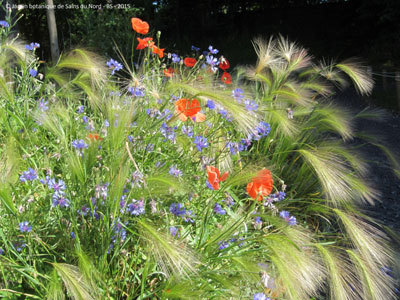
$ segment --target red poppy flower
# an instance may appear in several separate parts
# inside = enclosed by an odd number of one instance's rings
[[[177,100],[175,103],[175,108],[176,112],[178,115],[180,120],[184,122],[185,121],[189,118],[194,121],[197,122],[203,122],[205,119],[205,115],[201,113],[200,114],[201,107],[199,101],[196,99],[185,99],[184,98]]]
[[[145,48],[149,46],[150,46],[150,47],[154,45],[153,38],[149,37],[142,39],[141,38],[137,38],[137,39],[139,43],[137,47],[135,48],[139,50],[140,50]]]
[[[230,65],[228,60],[222,56],[221,57],[219,67],[220,69],[225,70],[231,67],[230,66]]]
[[[162,58],[164,55],[164,51],[165,49],[158,48],[158,47],[153,45],[152,47],[152,51],[154,54],[158,54],[159,58]]]
[[[194,58],[190,58],[188,57],[184,59],[184,64],[188,67],[193,67],[197,62],[198,61]]]
[[[173,77],[174,73],[174,69],[171,67],[167,68],[169,69],[164,69],[163,72],[165,76],[170,78]]]
[[[226,84],[231,84],[232,82],[232,78],[230,74],[226,72],[224,72],[221,78],[222,81]]]
[[[131,22],[133,30],[140,34],[144,34],[144,35],[148,33],[149,29],[149,25],[147,22],[140,20],[142,19],[136,18],[131,18]]]
[[[259,171],[256,177],[253,178],[251,182],[247,185],[247,191],[250,196],[254,199],[260,201],[262,200],[263,196],[266,196],[270,194],[272,190],[273,186],[273,181],[272,176],[270,171],[266,169],[262,169],[264,170]]]
[[[95,134],[89,133],[87,137],[89,139],[92,141],[101,141],[104,139],[98,135],[100,134]]]
[[[208,181],[213,189],[216,190],[217,190],[220,188],[219,183],[225,181],[230,173],[226,172],[220,176],[220,171],[215,167],[211,166],[207,166],[206,168],[208,173]]]

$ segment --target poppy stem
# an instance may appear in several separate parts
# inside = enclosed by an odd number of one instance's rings
[[[136,35],[136,32],[134,32],[133,41],[132,39],[131,54],[131,62],[132,70],[134,70],[133,60],[134,54],[134,47]]]

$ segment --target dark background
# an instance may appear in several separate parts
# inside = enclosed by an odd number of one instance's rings
[[[148,34],[155,37],[157,31],[161,31],[160,48],[166,48],[166,52],[173,52],[183,55],[190,54],[192,45],[205,49],[212,44],[230,61],[231,65],[255,63],[256,56],[250,41],[257,36],[269,37],[281,34],[307,48],[315,57],[319,58],[339,60],[356,56],[372,67],[376,74],[377,92],[385,85],[385,91],[378,96],[388,102],[390,107],[400,108],[399,96],[395,92],[394,72],[400,69],[400,0],[199,0],[195,1],[191,0],[107,0],[97,1],[69,0],[65,1],[53,0],[55,5],[59,4],[78,5],[101,4],[104,9],[56,9],[56,17],[60,50],[65,51],[77,46],[87,47],[107,57],[118,58],[114,48],[116,44],[126,58],[130,56],[133,33],[130,22],[130,17],[139,17],[149,22],[151,30]],[[43,60],[47,61],[50,57],[47,22],[45,9],[24,9],[13,12],[22,17],[18,23],[18,31],[27,42],[39,42],[41,47],[37,52]],[[130,4],[130,9],[105,9],[105,4]],[[15,4],[45,4],[45,1],[38,0],[14,1]],[[388,71],[389,76],[385,80],[381,75]]]

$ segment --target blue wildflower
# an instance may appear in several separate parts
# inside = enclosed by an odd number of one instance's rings
[[[172,56],[172,62],[175,63],[179,63],[181,59],[180,58],[177,54],[173,53]]]
[[[183,134],[184,134],[191,138],[192,136],[193,138],[193,128],[194,127],[190,126],[183,125],[181,129]]]
[[[286,193],[282,191],[278,192],[277,195],[278,201],[281,201],[285,199],[286,197]]]
[[[32,181],[38,178],[37,174],[35,170],[31,168],[28,168],[28,171],[24,171],[23,173],[24,174],[20,176],[20,180],[21,182]]]
[[[178,216],[182,217],[186,214],[186,210],[183,206],[183,204],[179,203],[172,203],[169,208],[169,211],[176,216]]]
[[[202,136],[196,136],[194,140],[194,144],[195,143],[198,150],[199,151],[201,152],[203,148],[209,147],[208,146],[207,138]]]
[[[245,107],[248,111],[256,111],[258,108],[258,104],[256,104],[256,102],[252,100],[248,99],[247,99],[244,101]]]
[[[32,77],[36,77],[36,76],[38,72],[37,70],[33,69],[29,69],[29,73]]]
[[[71,238],[74,239],[76,238],[76,236],[74,232],[71,232],[70,235]]]
[[[164,141],[169,140],[175,142],[176,137],[176,133],[173,131],[178,128],[176,126],[172,127],[168,127],[166,123],[164,122],[163,122],[160,129],[161,134],[166,138]]]
[[[30,223],[28,221],[24,221],[24,222],[19,223],[19,229],[22,233],[25,232],[30,232],[32,230],[32,226],[28,224]]]
[[[191,48],[193,51],[199,52],[197,51],[200,51],[200,48],[199,47],[195,47],[193,44]]]
[[[105,119],[104,124],[105,127],[109,127],[110,125],[108,119]]]
[[[77,210],[77,214],[81,216],[86,216],[88,214],[89,210],[89,208],[85,205],[84,205],[81,207],[82,208]]]
[[[9,23],[7,21],[3,20],[0,21],[0,26],[7,28],[9,27]]]
[[[218,247],[219,245],[218,249],[221,250],[225,249],[225,248],[229,247],[229,243],[226,241],[221,241],[219,242],[218,243]]]
[[[84,112],[84,106],[82,105],[78,107],[76,111],[77,111],[78,114],[80,114]]]
[[[238,143],[234,142],[229,142],[226,144],[226,148],[230,148],[229,149],[232,155],[234,155],[238,153],[239,151],[239,147]]]
[[[215,49],[210,45],[208,48],[211,54],[216,54],[220,51],[216,49]]]
[[[270,300],[269,296],[268,299],[264,293],[257,293],[253,295],[253,300]]]
[[[180,171],[180,170],[176,168],[177,167],[173,165],[173,167],[172,165],[169,169],[169,174],[175,177],[181,177],[182,175],[182,171]]]
[[[82,115],[82,119],[84,123],[88,123],[89,119],[85,114],[83,117]]]
[[[62,180],[58,180],[58,183],[53,177],[52,179],[48,180],[47,184],[48,184],[49,189],[51,189],[55,192],[61,194],[62,194],[65,189],[66,189],[65,182]]]
[[[227,212],[223,209],[222,208],[220,204],[216,203],[213,209],[215,213],[219,214],[220,215],[225,215],[226,213]]]
[[[65,198],[65,196],[63,194],[55,193],[52,198],[52,206],[54,207],[59,206],[61,208],[69,207],[70,202],[69,199]]]
[[[289,225],[296,225],[297,223],[297,221],[295,217],[294,216],[290,216],[289,212],[284,210],[280,212],[280,217],[284,219]]]
[[[4,251],[1,247],[0,250],[0,255],[4,255]]]
[[[127,211],[132,215],[138,216],[145,213],[145,208],[144,201],[142,200],[137,200],[133,199],[132,201],[133,202],[129,204],[127,208]]]
[[[232,91],[232,94],[235,100],[239,103],[241,103],[241,101],[244,97],[244,91],[241,89],[240,88],[236,88],[236,89]]]
[[[32,43],[34,42],[30,43],[29,45],[25,45],[25,48],[28,50],[33,51],[35,49],[40,48],[40,44],[38,43]]]
[[[215,108],[215,104],[212,100],[208,99],[207,102],[206,106],[210,109],[211,109],[211,110]]]
[[[121,70],[123,67],[123,65],[116,61],[112,59],[111,59],[106,63],[110,70],[111,68],[112,70],[111,76],[112,74],[113,76],[115,72]]]
[[[180,236],[179,229],[173,226],[170,226],[169,228],[169,232],[173,237],[177,237],[179,238]]]
[[[84,141],[83,139],[78,139],[80,140],[74,140],[72,144],[72,146],[78,150],[87,149],[88,147],[88,146]]]

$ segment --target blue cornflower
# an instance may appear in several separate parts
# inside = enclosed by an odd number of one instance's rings
[[[78,150],[87,149],[88,147],[88,146],[84,141],[83,139],[78,139],[80,140],[74,140],[72,144],[72,146]]]
[[[175,63],[179,63],[181,59],[180,58],[177,54],[173,53],[172,56],[172,62]]]
[[[84,112],[84,108],[86,108],[82,105],[78,107],[77,110],[76,110],[78,114],[80,114]]]
[[[144,97],[145,95],[145,89],[143,88],[138,87],[134,89],[133,92],[131,90],[132,95],[134,95],[136,97]]]
[[[221,241],[219,242],[218,243],[218,247],[219,245],[218,249],[221,250],[225,249],[225,248],[229,247],[229,243],[226,241]]]
[[[200,48],[198,47],[196,47],[192,45],[191,49],[194,51],[198,52],[199,50],[200,52]]]
[[[199,151],[201,152],[203,148],[209,147],[208,146],[207,138],[202,136],[196,136],[194,140],[194,144],[195,143],[198,150]]]
[[[46,101],[43,99],[41,99],[38,104],[38,108],[43,112],[48,110],[50,108],[47,106],[48,102],[49,101]]]
[[[172,203],[169,208],[169,211],[176,216],[178,216],[182,217],[186,214],[186,210],[183,206],[183,204],[179,203]]]
[[[29,73],[32,77],[36,77],[36,76],[38,72],[37,70],[33,69],[29,69]]]
[[[112,59],[111,59],[106,63],[109,68],[113,70],[112,71],[111,75],[114,75],[115,72],[121,70],[123,67],[124,66],[120,63]]]
[[[76,238],[76,236],[74,232],[71,232],[70,235],[71,238],[74,239]]]
[[[30,232],[32,230],[32,226],[28,224],[30,223],[28,221],[24,221],[24,222],[19,223],[19,229],[22,233],[25,232]]]
[[[248,111],[256,111],[258,109],[258,105],[255,101],[248,99],[247,99],[244,101],[245,107]]]
[[[176,137],[176,133],[173,131],[178,128],[176,126],[172,127],[168,127],[165,122],[163,122],[160,129],[161,134],[166,138],[164,141],[169,140],[175,142]]]
[[[189,137],[193,137],[193,128],[194,127],[190,126],[183,125],[181,129],[183,134],[187,135]]]
[[[239,147],[238,143],[234,142],[229,142],[226,144],[226,148],[229,148],[230,152],[234,155],[238,153],[239,151]]]
[[[37,174],[35,170],[31,168],[28,168],[28,171],[24,171],[23,173],[24,174],[20,176],[20,181],[23,182],[28,181],[32,181],[38,178]]]
[[[221,215],[225,215],[226,213],[227,212],[223,209],[222,208],[220,204],[216,203],[213,210],[214,210],[214,212]]]
[[[206,106],[210,109],[211,109],[211,110],[215,108],[215,104],[212,100],[208,99],[207,102]]]
[[[280,212],[280,217],[282,217],[287,222],[288,222],[289,225],[296,225],[297,223],[297,221],[295,217],[294,216],[290,216],[289,212],[284,210]]]
[[[270,298],[269,297],[265,297],[267,296],[263,293],[257,293],[253,295],[253,300],[270,300]]]
[[[65,196],[64,195],[59,193],[55,193],[52,198],[52,205],[53,207],[60,206],[60,208],[62,208],[69,207],[69,203],[70,203],[69,199],[65,198]]]
[[[104,124],[105,127],[109,127],[110,125],[108,119],[105,119]]]
[[[175,177],[181,177],[182,175],[182,171],[180,171],[180,170],[176,168],[177,167],[173,165],[173,167],[172,165],[169,169],[169,174]]]
[[[127,208],[127,211],[132,215],[138,216],[145,213],[145,208],[144,201],[142,200],[137,200],[133,199],[132,201],[133,202],[129,204]]]
[[[30,43],[29,45],[25,45],[25,48],[28,50],[33,51],[35,49],[40,48],[40,44],[38,43],[32,43],[34,42]]]
[[[207,55],[206,58],[206,63],[211,66],[212,71],[215,72],[219,69],[218,68],[219,62],[217,58],[215,58],[211,55]]]
[[[240,88],[236,88],[236,89],[232,91],[232,94],[235,100],[239,103],[241,103],[241,101],[244,97],[244,91],[241,89]]]
[[[185,216],[184,214],[182,217],[185,222],[186,222],[194,223],[194,219],[193,221],[192,217],[196,216],[194,215],[192,210],[186,210]]]
[[[65,182],[63,180],[59,179],[57,183],[56,181],[53,177],[52,179],[48,180],[48,185],[49,189],[51,189],[55,192],[61,194],[62,194],[65,189],[66,189]]]
[[[84,123],[88,123],[89,119],[85,114],[83,117],[82,115],[82,119]]]
[[[256,133],[254,136],[255,141],[256,140],[259,140],[260,138],[268,135],[271,129],[269,124],[265,122],[261,121],[256,129],[257,132]]]
[[[9,27],[9,23],[7,21],[3,20],[0,21],[0,26],[7,28]]]
[[[4,255],[4,251],[1,247],[0,250],[0,255]]]
[[[240,145],[241,144],[243,148],[242,150],[239,151],[246,150],[247,150],[250,145],[251,147],[252,136],[250,133],[246,139],[241,139]]]
[[[89,208],[85,205],[84,205],[81,207],[82,208],[77,210],[77,214],[81,216],[86,216],[89,211]]]
[[[208,48],[210,52],[210,53],[215,54],[216,54],[220,51],[216,49],[215,49],[210,45]]]
[[[286,193],[282,191],[278,192],[277,195],[278,201],[281,201],[285,199],[286,197]]]
[[[180,235],[179,229],[173,226],[170,226],[169,229],[169,233],[174,237],[178,237],[179,239]]]

